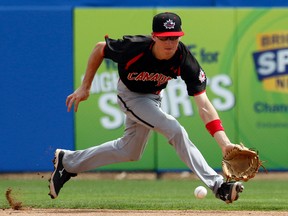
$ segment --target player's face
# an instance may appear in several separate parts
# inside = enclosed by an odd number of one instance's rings
[[[153,40],[155,41],[155,44],[153,48],[153,53],[156,58],[161,59],[170,59],[175,53],[177,49],[180,38],[181,37],[175,36],[163,37],[153,36]]]

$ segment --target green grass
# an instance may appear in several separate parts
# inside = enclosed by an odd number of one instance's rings
[[[109,209],[126,209],[177,210],[242,210],[279,211],[288,211],[288,191],[287,180],[252,180],[244,184],[245,188],[244,192],[240,194],[239,200],[229,205],[222,201],[215,198],[211,191],[208,191],[207,198],[200,200],[195,198],[193,194],[194,189],[202,183],[198,180],[78,180],[74,178],[65,185],[57,199],[51,200],[48,194],[48,181],[43,179],[39,180],[0,180],[0,190],[2,195],[0,197],[0,209],[10,208],[4,194],[8,188],[12,188],[12,193],[17,201],[21,201],[24,207],[41,208],[74,208]]]

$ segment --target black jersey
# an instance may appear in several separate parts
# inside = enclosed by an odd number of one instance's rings
[[[185,81],[187,88],[188,94],[192,96],[200,93],[204,91],[206,87],[206,75],[195,58],[184,44],[180,41],[176,52],[172,58],[168,60],[160,60],[155,58],[152,53],[152,49],[154,42],[150,36],[136,35],[138,36],[125,36],[121,39],[116,40],[106,37],[106,45],[104,49],[104,57],[112,60],[118,64],[118,70],[120,79],[131,91],[143,93],[153,93],[158,92],[165,88],[169,80],[176,79],[179,75]]]

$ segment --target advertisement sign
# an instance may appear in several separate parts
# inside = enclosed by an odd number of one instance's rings
[[[239,126],[239,137],[249,146],[258,150],[266,162],[265,166],[270,169],[275,169],[279,170],[288,168],[287,152],[288,148],[288,51],[287,10],[283,9],[237,9],[238,42],[237,46],[238,54],[238,68],[237,72],[238,86],[238,102],[239,112],[238,116]]]
[[[207,89],[207,94],[218,113],[228,136],[233,143],[242,142],[249,147],[258,149],[265,160],[269,161],[268,167],[272,169],[283,168],[288,168],[286,160],[272,149],[277,145],[287,150],[287,118],[287,38],[285,10],[271,9],[188,9],[170,9],[181,16],[185,34],[181,39],[188,47],[199,62],[206,73],[208,82]],[[74,12],[75,89],[79,87],[83,78],[89,56],[98,41],[103,41],[106,34],[115,39],[122,38],[122,35],[151,34],[152,17],[157,13],[170,10],[134,9],[77,8]],[[117,65],[111,61],[105,59],[94,79],[89,100],[81,103],[78,111],[75,115],[75,137],[76,149],[83,149],[119,138],[123,135],[124,129],[123,125],[125,117],[118,107],[116,100],[116,89],[118,78]],[[217,170],[221,169],[221,163],[222,153],[214,138],[210,136],[199,116],[197,108],[192,98],[187,95],[186,87],[181,79],[171,80],[163,94],[162,106],[163,110],[177,118],[187,131],[191,140],[199,149],[207,160],[208,164]],[[116,164],[103,167],[97,170],[188,170],[187,166],[178,157],[174,149],[162,135],[153,132],[141,161]]]

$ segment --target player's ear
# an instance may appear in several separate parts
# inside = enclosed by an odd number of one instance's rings
[[[152,38],[154,42],[156,37],[153,33],[154,32],[151,33],[151,38]]]

